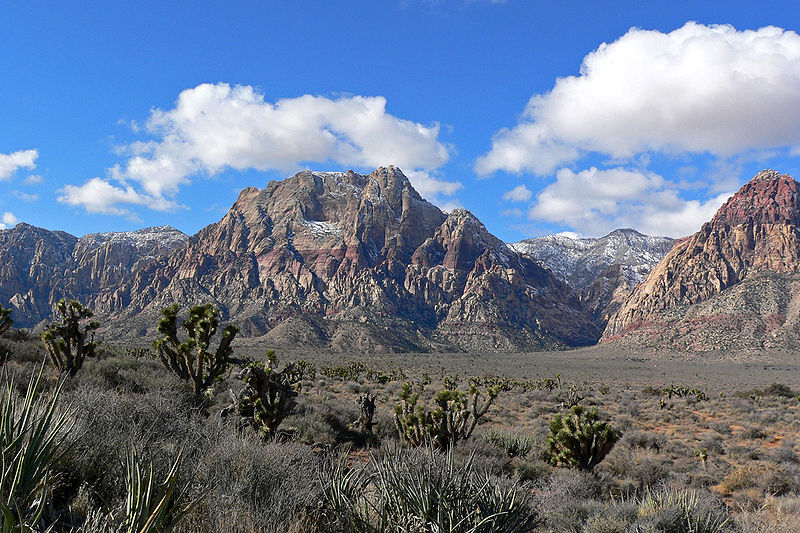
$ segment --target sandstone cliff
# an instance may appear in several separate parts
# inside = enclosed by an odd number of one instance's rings
[[[797,342],[798,278],[800,271],[800,199],[797,182],[789,176],[768,169],[759,173],[723,205],[713,218],[694,235],[678,242],[667,255],[635,289],[609,321],[603,336],[604,341],[622,338],[648,344],[659,344],[682,349],[707,350],[728,347],[757,347],[793,344]]]
[[[76,240],[64,234],[61,250],[45,262],[36,293],[26,297],[31,276],[23,277],[15,266],[0,281],[23,278],[1,296],[10,300],[18,319],[36,301],[42,303],[30,320],[36,323],[60,295],[82,298],[108,326],[103,333],[108,339],[153,334],[160,308],[176,302],[186,306],[208,301],[221,307],[225,319],[239,325],[243,336],[273,345],[324,347],[340,350],[398,350],[545,349],[592,344],[599,338],[600,329],[588,316],[576,295],[538,262],[509,248],[495,237],[468,211],[458,209],[447,215],[421,197],[399,169],[388,166],[365,176],[354,172],[332,173],[307,171],[260,189],[246,188],[224,218],[187,239],[173,239],[158,249],[130,248],[112,237]]]

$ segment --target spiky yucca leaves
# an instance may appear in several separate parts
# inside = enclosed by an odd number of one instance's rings
[[[159,359],[165,368],[181,379],[191,381],[196,399],[198,398],[228,371],[231,365],[241,361],[231,358],[232,351],[231,344],[239,330],[234,325],[227,325],[222,332],[222,338],[216,350],[209,351],[211,338],[215,335],[219,325],[219,309],[209,304],[194,306],[189,311],[189,317],[181,326],[188,336],[183,342],[178,337],[177,317],[180,307],[176,304],[162,310],[162,317],[156,329],[163,336],[153,343]]]
[[[32,376],[23,398],[16,389],[15,379],[3,370],[0,376],[0,505],[2,531],[32,531],[40,526],[43,510],[49,501],[51,488],[54,480],[53,467],[61,459],[67,448],[65,437],[73,426],[68,420],[68,410],[58,410],[57,405],[63,381],[47,396],[42,395],[40,388],[42,369]]]
[[[579,405],[573,407],[567,415],[557,415],[550,425],[550,433],[547,439],[547,450],[551,461],[554,465],[576,467],[583,470],[592,471],[594,467],[602,461],[621,437],[621,433],[614,429],[606,422],[601,420],[597,408],[588,409]]]
[[[727,530],[729,518],[724,506],[701,498],[696,492],[664,488],[655,492],[648,491],[643,498],[637,501],[639,520],[628,530],[634,533],[649,533],[655,531],[668,531],[672,533],[720,533]]]
[[[97,321],[86,321],[94,315],[91,310],[75,300],[67,301],[61,298],[56,305],[56,312],[61,316],[59,320],[48,325],[41,336],[51,360],[56,367],[62,372],[66,372],[73,377],[81,368],[86,357],[93,357],[98,343],[94,341],[94,330],[98,329],[100,325]]]
[[[501,384],[487,387],[484,394],[479,390],[477,380],[471,380],[469,391],[464,392],[449,388],[442,389],[434,396],[433,401],[436,407],[431,410],[418,403],[422,387],[416,392],[411,382],[404,383],[400,395],[402,402],[395,405],[395,424],[402,443],[411,446],[419,446],[429,441],[438,449],[442,450],[456,445],[459,441],[469,439],[481,417],[485,414],[502,389]]]
[[[343,458],[334,462],[322,480],[326,502],[344,531],[378,533],[396,533],[412,531],[444,531],[456,533],[530,532],[538,521],[534,512],[525,503],[515,483],[497,479],[475,467],[472,455],[462,464],[455,459],[451,450],[443,454],[430,448],[410,451],[391,447],[380,456],[372,454],[369,465],[348,468]]]
[[[167,533],[173,530],[200,501],[204,495],[187,503],[179,504],[175,491],[181,454],[179,454],[163,482],[159,483],[155,480],[152,460],[146,467],[138,454],[135,447],[131,447],[126,463],[126,486],[127,492],[124,518],[119,533]]]
[[[293,409],[303,376],[303,369],[290,362],[281,370],[277,369],[278,359],[273,350],[268,350],[266,361],[262,364],[255,362],[247,363],[235,376],[244,382],[245,386],[236,396],[231,392],[233,403],[221,412],[223,417],[235,411],[240,418],[240,422],[255,429],[262,438],[268,439],[274,437],[277,428]]]

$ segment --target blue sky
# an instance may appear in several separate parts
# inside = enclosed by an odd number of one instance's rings
[[[77,234],[168,224],[190,234],[220,218],[245,186],[262,186],[302,169],[370,171],[380,165],[400,165],[425,197],[447,209],[458,206],[472,210],[499,238],[509,241],[563,230],[597,236],[622,225],[673,237],[691,233],[734,191],[760,169],[770,167],[800,178],[800,13],[795,2],[720,2],[684,3],[449,0],[388,0],[381,2],[241,2],[221,8],[218,2],[17,3],[3,8],[0,27],[0,209],[6,228],[20,221]]]

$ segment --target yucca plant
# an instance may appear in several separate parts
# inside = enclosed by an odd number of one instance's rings
[[[343,458],[333,463],[333,468],[324,474],[323,484],[326,501],[336,519],[344,530],[361,533],[397,533],[411,531],[465,533],[523,532],[531,530],[538,521],[534,512],[521,500],[517,484],[499,480],[475,468],[472,456],[462,463],[455,460],[451,449],[446,453],[440,453],[430,446],[425,449],[409,451],[399,448],[389,449],[380,456],[372,455],[369,465],[348,468]]]
[[[51,488],[55,480],[53,468],[67,450],[66,437],[73,425],[69,420],[69,410],[58,410],[57,405],[63,383],[63,379],[48,396],[44,396],[40,389],[42,369],[31,377],[25,394],[22,398],[16,388],[15,378],[3,370],[0,374],[0,476],[0,506],[2,532],[32,531],[36,528],[41,528],[43,511],[49,500]]]
[[[707,500],[701,499],[696,492],[672,489],[664,489],[654,492],[648,491],[643,498],[637,501],[639,520],[629,529],[633,533],[657,532],[682,533],[721,533],[726,530],[729,518],[723,506],[714,504]]]
[[[126,463],[126,485],[127,493],[124,519],[119,531],[127,533],[166,533],[173,530],[200,501],[204,495],[181,505],[175,491],[181,457],[180,453],[163,481],[159,483],[155,478],[152,460],[146,466],[137,451],[132,445]]]

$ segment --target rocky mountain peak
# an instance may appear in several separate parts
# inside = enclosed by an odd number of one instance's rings
[[[745,185],[720,208],[711,221],[713,227],[734,226],[745,223],[762,224],[766,223],[791,224],[797,225],[800,221],[800,196],[798,192],[798,184],[792,177],[773,170],[763,170]]]
[[[798,315],[788,307],[789,295],[779,296],[796,276],[800,276],[800,199],[797,182],[791,177],[772,170],[761,171],[725,203],[708,223],[692,236],[677,242],[670,252],[633,291],[617,312],[610,318],[604,334],[606,340],[628,335],[670,335],[674,342],[683,339],[697,349],[712,345],[710,323],[715,324],[717,338],[721,335],[725,324],[731,325],[730,339],[742,337],[742,324],[762,324],[759,332],[753,333],[747,343],[770,342],[768,336],[784,335],[790,328],[789,315]],[[701,319],[695,316],[702,309],[707,316]]]

